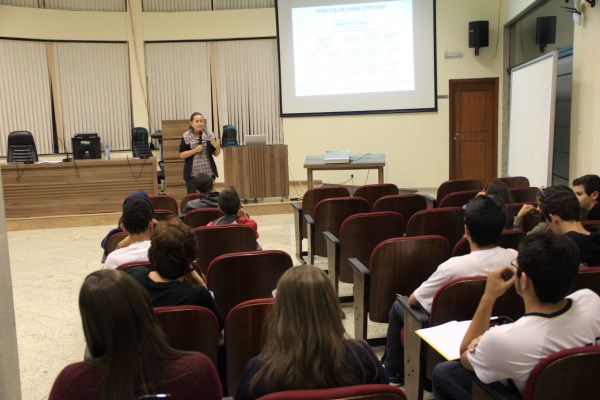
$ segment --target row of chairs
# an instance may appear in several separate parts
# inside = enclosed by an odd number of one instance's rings
[[[197,193],[194,193],[185,195],[179,204],[176,199],[172,196],[164,194],[156,195],[149,195],[152,204],[154,209],[167,210],[175,215],[179,215],[185,208],[187,204],[190,200],[198,199],[201,196]]]

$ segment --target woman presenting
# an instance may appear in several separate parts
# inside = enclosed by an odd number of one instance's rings
[[[201,173],[206,173],[216,179],[218,172],[214,161],[213,156],[219,156],[221,149],[221,145],[215,134],[205,127],[205,120],[202,114],[198,112],[194,112],[190,118],[190,129],[184,133],[181,140],[179,149],[181,158],[185,159],[184,170],[183,174],[187,189],[188,194],[196,192],[192,181],[193,177]]]

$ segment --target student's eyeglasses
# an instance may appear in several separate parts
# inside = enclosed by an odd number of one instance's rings
[[[519,267],[517,259],[516,259],[511,262],[511,266],[515,268],[516,269],[516,273],[519,278],[520,278],[523,272],[523,270]]]

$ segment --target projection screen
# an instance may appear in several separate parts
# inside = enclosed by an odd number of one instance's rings
[[[280,70],[280,102],[283,116],[347,113],[437,111],[436,82],[435,31],[435,0],[392,0],[384,1],[362,0],[278,0],[277,5],[277,28]]]

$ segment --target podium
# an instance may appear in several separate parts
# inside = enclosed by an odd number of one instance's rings
[[[289,197],[288,152],[287,145],[265,145],[259,146],[223,147],[225,186],[234,186],[242,199],[277,197]]]

